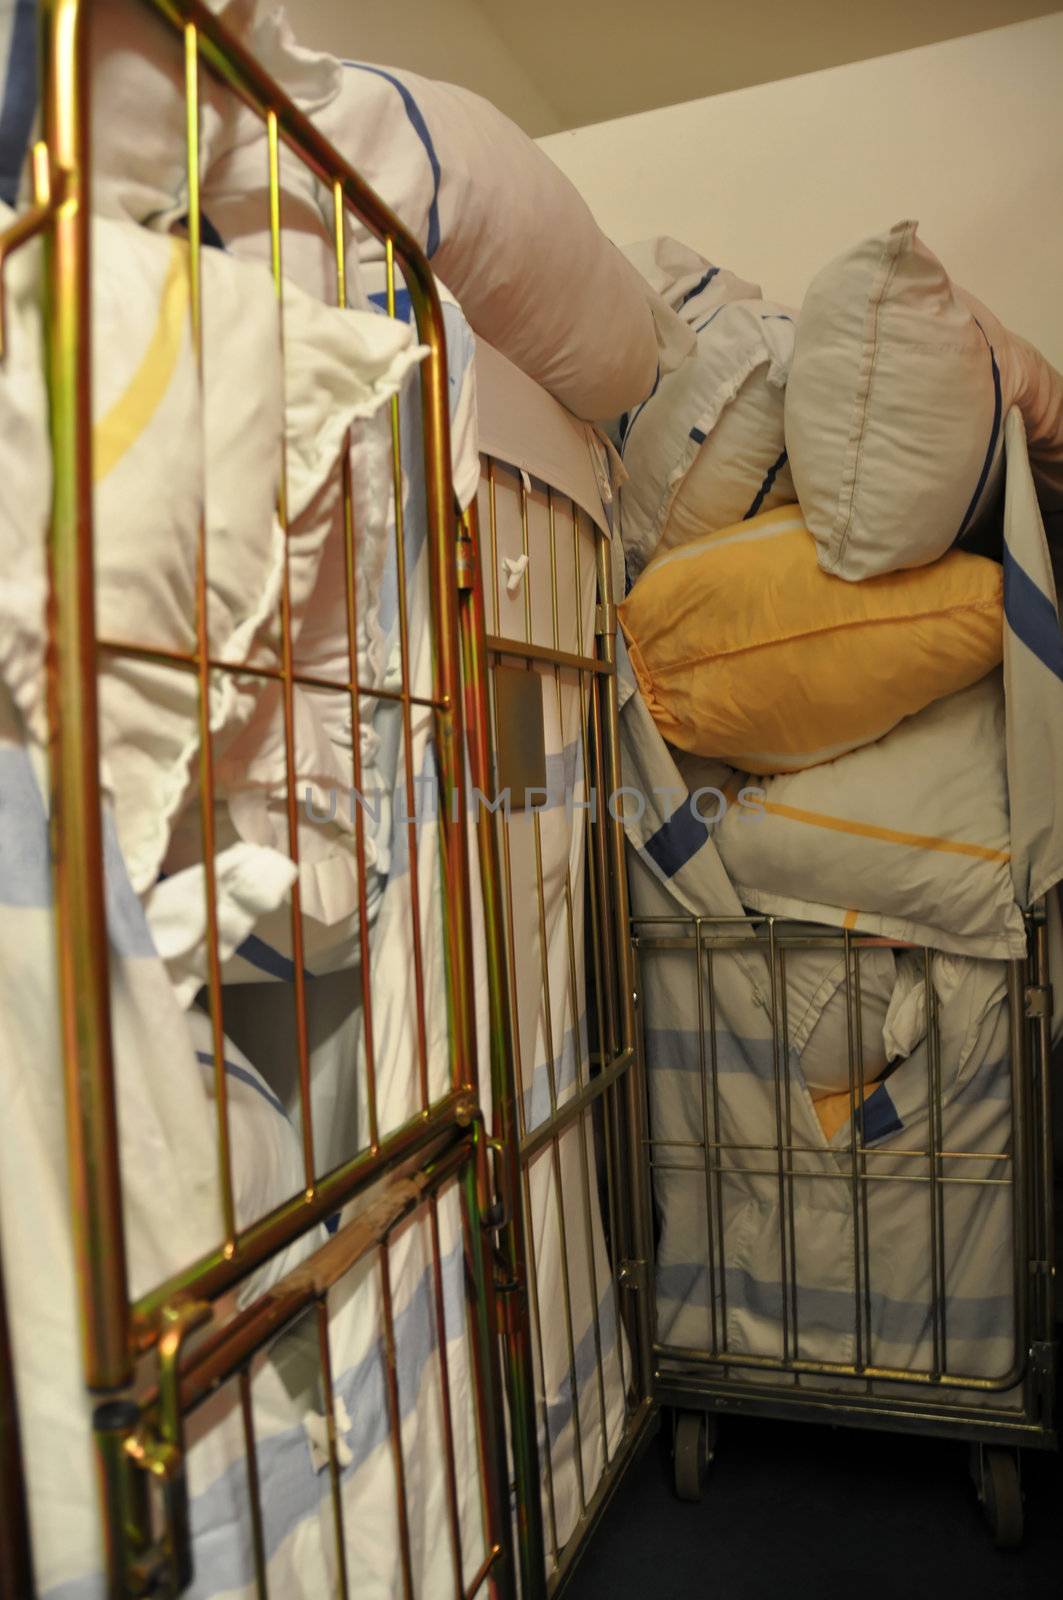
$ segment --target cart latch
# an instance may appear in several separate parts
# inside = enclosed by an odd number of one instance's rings
[[[613,637],[617,631],[617,618],[616,607],[613,602],[598,603],[595,608],[595,632],[596,636]]]
[[[625,1288],[638,1291],[644,1290],[647,1286],[648,1280],[647,1261],[638,1259],[625,1259],[620,1262],[617,1275],[618,1283]]]
[[[1025,991],[1025,1014],[1028,1019],[1040,1019],[1050,1016],[1052,1012],[1053,996],[1052,985],[1029,985]]]

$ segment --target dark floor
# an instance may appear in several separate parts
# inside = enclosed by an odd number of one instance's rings
[[[1063,1471],[1059,1457],[1030,1451],[1023,1455],[1026,1537],[1020,1551],[997,1551],[983,1522],[968,1471],[967,1445],[843,1429],[724,1418],[701,1505],[678,1502],[671,1487],[670,1422],[666,1416],[661,1432],[626,1478],[593,1538],[566,1591],[571,1600],[693,1600],[806,1600],[950,1600],[1046,1600],[1063,1595]]]

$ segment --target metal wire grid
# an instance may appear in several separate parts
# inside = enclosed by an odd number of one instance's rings
[[[920,950],[925,986],[927,1137],[924,1149],[876,1148],[865,1128],[864,1054],[861,964],[867,950],[888,944],[843,930],[811,930],[772,916],[743,917],[634,916],[631,926],[642,1052],[656,960],[685,963],[698,1020],[697,1098],[700,1106],[700,1136],[677,1141],[654,1130],[652,1112],[647,1150],[653,1172],[688,1173],[701,1184],[700,1202],[707,1233],[708,1298],[704,1344],[677,1344],[653,1337],[658,1398],[674,1404],[702,1402],[793,1413],[822,1409],[844,1420],[965,1430],[991,1434],[1009,1430],[1034,1443],[1051,1430],[1039,1354],[1053,1336],[1045,1266],[1052,1254],[1048,1086],[1050,1023],[1046,1005],[1047,958],[1043,917],[1032,918],[1030,959],[1007,964],[1011,1131],[1005,1149],[953,1150],[946,1139],[940,1030],[928,949]],[[960,1186],[1007,1191],[1010,1207],[1014,1357],[1007,1370],[992,1377],[957,1370],[949,1360],[948,1250],[945,1191]],[[809,949],[831,951],[843,962],[850,1134],[843,1145],[817,1146],[797,1141],[793,1124],[795,1084],[787,994],[787,959]],[[876,1185],[917,1186],[925,1191],[925,1237],[911,1246],[930,1262],[930,1358],[925,1366],[893,1367],[876,1362],[872,1309],[873,1246],[869,1198]],[[726,1089],[720,1071],[716,963],[730,952],[752,950],[764,961],[770,986],[772,1133],[769,1143],[736,1142],[723,1134]],[[799,1264],[795,1219],[801,1193],[830,1182],[847,1187],[854,1218],[851,1299],[855,1352],[852,1361],[815,1359],[803,1355],[799,1286],[810,1286]],[[781,1304],[778,1354],[758,1354],[732,1347],[728,1334],[727,1178],[770,1180],[774,1188]],[[996,1416],[963,1395],[1001,1393],[1022,1386],[1022,1408]],[[646,1062],[647,1081],[670,1061],[656,1054]],[[899,1392],[898,1385],[923,1387],[925,1399]]]
[[[520,1241],[533,1334],[533,1403],[525,1406],[528,1430],[539,1427],[544,1541],[553,1593],[562,1585],[650,1419],[645,1261],[647,1214],[640,1177],[642,1094],[638,1085],[631,996],[620,932],[627,923],[622,823],[608,802],[620,785],[610,555],[608,543],[574,502],[549,487],[533,490],[526,476],[485,457],[478,509],[466,519],[471,561],[482,561],[485,621],[480,624],[479,645],[489,656],[492,685],[498,668],[515,666],[540,678],[545,710],[554,714],[563,741],[573,734],[586,789],[587,835],[583,881],[576,881],[568,859],[559,873],[566,995],[560,998],[547,954],[550,936],[542,819],[537,808],[500,810],[494,820],[495,907],[504,934],[505,968],[493,974],[492,991],[505,996],[505,1015],[498,1019],[513,1077],[499,1086],[513,1161],[510,1183],[520,1195],[525,1237]],[[551,1437],[543,1327],[561,1322],[572,1416],[579,1517],[567,1538],[559,1531],[554,1482],[557,1441]],[[619,1434],[610,1438],[600,1302],[609,1293],[616,1336],[625,1416]],[[572,1300],[578,1288],[590,1293],[594,1372],[580,1383]],[[560,1258],[560,1306],[544,1300],[535,1264],[547,1237]],[[547,1110],[530,1123],[537,1018],[545,1049]],[[564,998],[577,1038],[573,1082],[561,1082],[564,1041],[555,1036],[555,1017],[565,1014]],[[502,557],[530,557],[520,599],[509,598],[501,587]],[[600,1189],[612,1285],[600,1281],[592,1242]],[[537,1221],[532,1176],[541,1161],[550,1167],[549,1202]],[[494,749],[502,738],[494,696],[470,721],[489,725]],[[541,1490],[534,1480],[523,1484],[517,1457],[518,1496],[527,1517]],[[588,1051],[578,1039],[585,994],[588,1013]],[[584,1451],[592,1464],[600,1449],[601,1477],[590,1482]],[[588,975],[580,981],[585,906]],[[587,622],[592,615],[595,649],[587,650]],[[535,1016],[522,1006],[521,996],[535,997]],[[489,772],[473,776],[486,794]]]
[[[277,665],[212,659],[207,628],[207,536],[201,514],[198,543],[195,650],[183,652],[95,635],[90,383],[90,204],[87,160],[88,95],[85,37],[90,0],[48,0],[43,6],[42,137],[34,153],[35,199],[3,243],[7,254],[38,231],[45,239],[54,476],[48,688],[56,910],[73,1217],[86,1385],[101,1397],[95,1431],[104,1480],[107,1559],[112,1594],[179,1592],[191,1576],[187,1494],[183,1466],[185,1415],[211,1388],[232,1377],[241,1390],[259,1593],[267,1593],[248,1378],[249,1364],[282,1327],[310,1307],[317,1318],[337,1531],[337,1590],[347,1595],[328,1343],[326,1293],[358,1259],[374,1250],[379,1276],[405,1595],[412,1594],[388,1259],[390,1230],[414,1206],[431,1220],[433,1299],[439,1315],[443,1296],[435,1195],[444,1179],[458,1182],[462,1200],[485,1538],[483,1567],[470,1587],[455,1566],[455,1593],[510,1592],[513,1579],[502,1515],[502,1448],[492,1276],[484,1231],[491,1185],[477,1091],[470,976],[468,864],[462,764],[463,729],[444,331],[431,273],[410,235],[198,0],[147,0],[182,48],[187,124],[188,246],[193,344],[202,397],[203,369],[199,109],[203,73],[209,73],[259,118],[265,131],[273,277],[283,318],[282,151],[305,164],[332,197],[337,305],[347,304],[347,218],[353,216],[384,246],[389,310],[402,274],[428,355],[421,372],[434,686],[429,697],[414,694],[409,675],[409,613],[402,516],[402,446],[398,400],[391,409],[402,678],[395,692],[358,680],[356,546],[349,456],[343,485],[349,668],[343,683],[299,673],[294,662],[290,573],[284,572]],[[299,684],[345,695],[352,707],[354,786],[361,786],[358,728],[362,696],[393,697],[401,706],[410,858],[417,861],[410,725],[414,706],[433,712],[447,975],[449,1089],[430,1096],[423,996],[422,918],[415,870],[411,875],[411,943],[417,993],[419,1111],[398,1129],[382,1129],[378,1118],[363,823],[356,813],[368,1143],[334,1170],[319,1175],[314,1155],[302,916],[297,873],[291,892],[293,984],[305,1189],[247,1228],[236,1226],[224,1047],[224,1004],[217,915],[211,682],[223,673],[256,676],[279,685],[283,700],[289,855],[299,865],[293,696]],[[96,673],[102,659],[143,659],[195,676],[199,701],[199,815],[204,854],[210,1009],[224,1236],[217,1248],[131,1304],[127,1290],[103,884]],[[262,1264],[356,1196],[368,1193],[374,1202],[310,1261],[244,1312],[202,1334],[215,1304]],[[24,1518],[15,1503],[4,1558],[19,1573],[31,1572]],[[444,1340],[440,1357],[453,1536],[453,1439]],[[17,1485],[17,1434],[4,1426],[5,1482]],[[164,1534],[156,1539],[148,1484],[163,1481]],[[153,1351],[158,1380],[145,1393],[138,1385],[146,1353]],[[287,528],[283,462],[278,514]]]

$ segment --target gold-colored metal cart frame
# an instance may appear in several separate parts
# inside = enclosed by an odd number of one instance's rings
[[[197,105],[202,73],[212,74],[260,118],[267,136],[274,279],[282,279],[281,151],[301,159],[333,196],[337,303],[346,304],[345,213],[351,212],[385,247],[391,305],[399,278],[410,292],[420,339],[430,350],[421,372],[434,675],[431,698],[442,798],[439,808],[450,1026],[450,1088],[399,1130],[371,1133],[367,1147],[327,1175],[315,1172],[298,884],[293,891],[294,1004],[307,1185],[286,1204],[242,1233],[229,1213],[218,1250],[132,1304],[126,1286],[103,894],[96,673],[102,651],[146,653],[136,640],[99,640],[94,631],[90,382],[90,268],[85,21],[94,0],[43,0],[42,111],[33,200],[0,243],[0,261],[36,234],[44,236],[55,493],[50,545],[52,638],[49,659],[51,818],[73,1217],[86,1385],[98,1398],[96,1440],[103,1484],[111,1595],[179,1594],[189,1579],[191,1558],[183,1458],[185,1417],[223,1381],[240,1385],[250,1483],[257,1481],[247,1364],[283,1330],[307,1314],[316,1319],[327,1415],[331,1410],[326,1294],[359,1261],[375,1256],[386,1283],[389,1238],[409,1215],[430,1215],[443,1187],[461,1186],[485,1535],[484,1565],[470,1586],[456,1570],[455,1593],[542,1594],[561,1591],[623,1474],[667,1405],[692,1414],[734,1410],[1028,1444],[1052,1444],[1052,1239],[1047,956],[1043,922],[1031,926],[1031,959],[1011,972],[1015,1139],[1017,1366],[1025,1406],[1018,1421],[942,1399],[947,1370],[925,1377],[926,1399],[883,1399],[880,1389],[914,1376],[845,1368],[832,1394],[803,1389],[796,1342],[766,1375],[721,1347],[676,1351],[656,1339],[650,1165],[664,1158],[654,1141],[640,1023],[641,965],[656,940],[683,945],[697,974],[734,934],[704,918],[660,924],[629,915],[623,819],[605,801],[621,787],[614,600],[608,539],[597,532],[594,651],[569,650],[557,634],[557,584],[566,583],[580,512],[559,494],[550,503],[554,644],[503,636],[485,598],[484,569],[496,569],[492,526],[481,527],[474,507],[458,522],[451,483],[444,329],[431,272],[415,241],[198,0],[143,0],[170,28],[184,62],[188,107],[189,245],[197,342],[200,229]],[[488,964],[493,1125],[481,1112],[473,1015],[465,756],[473,786],[491,794],[498,732],[490,685],[499,664],[523,665],[579,684],[583,766],[597,806],[590,820],[586,885],[567,883],[569,930],[573,895],[588,893],[588,989],[595,1005],[590,1070],[569,1098],[551,1081],[549,1117],[531,1131],[522,1125],[512,970],[514,913],[506,866],[506,826],[482,806],[475,815]],[[578,1193],[562,1197],[585,1222],[599,1170],[618,1314],[628,1339],[623,1430],[597,1486],[580,1485],[580,1517],[572,1538],[559,1543],[550,1528],[549,1449],[539,1450],[547,1397],[534,1358],[538,1292],[525,1198],[528,1168],[575,1128],[584,1149]],[[23,1597],[34,1593],[9,1342],[0,1298],[0,1590]],[[212,1308],[257,1268],[357,1196],[365,1207],[303,1266],[238,1314],[211,1323]],[[211,675],[226,669],[208,656],[205,620],[205,533],[200,529],[199,647],[165,664],[194,674],[200,689],[200,810],[207,864],[213,857],[213,785],[207,699]],[[385,1293],[382,1338],[390,1356],[388,1402],[404,1593],[413,1593],[390,1297]],[[206,872],[220,1172],[229,1164],[222,1055],[224,1006],[211,872]],[[351,709],[380,688],[357,682],[352,485],[346,483],[348,562]],[[292,694],[298,683],[285,594],[280,668],[289,770],[293,761]],[[328,1433],[340,1592],[347,1593],[339,1461],[332,1429]],[[698,1154],[708,1187],[729,1153],[708,1131]],[[706,1436],[686,1426],[679,1447],[697,1479]],[[763,1153],[786,1190],[787,1141],[782,1121],[777,1142]],[[256,1576],[267,1592],[261,1514],[254,1517]],[[399,700],[407,743],[414,696],[404,668]],[[447,1478],[452,1537],[460,1550],[451,1448]],[[801,934],[770,926],[774,962]],[[289,795],[289,845],[299,861],[294,792]],[[778,1063],[785,1063],[785,1005],[778,1003]],[[856,1148],[856,1194],[869,1180],[864,1151]],[[396,473],[402,460],[397,404],[391,413]],[[432,1277],[437,1306],[442,1294],[437,1234]],[[712,1087],[711,1028],[706,1028],[706,1093]],[[859,940],[838,934],[856,970]],[[582,1427],[574,1363],[575,1429]]]

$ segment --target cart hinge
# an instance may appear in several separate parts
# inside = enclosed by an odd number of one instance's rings
[[[619,1284],[626,1288],[634,1290],[643,1290],[647,1287],[648,1279],[647,1261],[638,1259],[626,1259],[621,1261],[617,1275]]]
[[[1028,1264],[1030,1274],[1034,1276],[1055,1277],[1055,1263],[1045,1259],[1031,1259]]]
[[[1050,1419],[1055,1411],[1056,1358],[1056,1346],[1050,1342],[1032,1342],[1029,1354],[1031,1373],[1042,1403],[1043,1416]]]
[[[1028,1019],[1039,1019],[1050,1016],[1052,1012],[1053,993],[1051,984],[1028,986],[1025,991],[1025,1014]]]
[[[596,604],[595,613],[595,632],[597,636],[611,637],[615,636],[617,629],[617,616],[615,604],[611,602]]]

